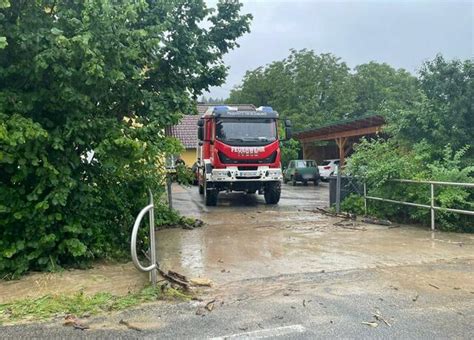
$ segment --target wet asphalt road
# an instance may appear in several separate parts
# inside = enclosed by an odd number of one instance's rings
[[[175,188],[174,199],[175,207],[185,214],[203,219],[207,223],[204,227],[190,231],[177,229],[159,231],[157,245],[160,263],[163,268],[176,270],[190,277],[204,277],[213,280],[213,287],[201,289],[198,294],[203,300],[178,303],[160,302],[111,315],[89,318],[90,330],[84,332],[64,327],[60,320],[37,325],[2,327],[1,338],[32,337],[140,338],[274,338],[289,339],[340,338],[471,338],[474,318],[474,236],[464,234],[432,233],[426,229],[404,226],[394,228],[346,222],[338,226],[339,219],[312,212],[313,208],[327,205],[327,183],[320,187],[285,186],[279,206],[267,206],[261,196],[234,193],[221,195],[218,206],[210,208],[204,206],[196,188]],[[118,323],[122,318],[142,331],[129,330]],[[213,310],[209,311],[203,307],[214,299]]]

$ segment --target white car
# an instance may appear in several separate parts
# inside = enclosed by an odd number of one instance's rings
[[[331,176],[335,174],[336,166],[339,166],[339,159],[331,159],[329,160],[324,160],[318,167],[321,178],[321,179],[326,180]]]

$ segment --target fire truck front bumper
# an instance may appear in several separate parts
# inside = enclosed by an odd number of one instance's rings
[[[257,182],[268,181],[268,182],[275,181],[281,181],[283,177],[282,176],[282,172],[280,168],[271,168],[262,166],[258,166],[257,170],[239,170],[238,167],[228,167],[224,169],[213,169],[212,172],[207,174],[207,181],[216,182],[232,182],[247,181],[245,182],[253,181]]]

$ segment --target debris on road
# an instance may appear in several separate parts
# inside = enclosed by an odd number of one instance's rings
[[[205,224],[204,223],[203,221],[199,219],[189,220],[189,218],[185,219],[183,219],[181,226],[183,229],[190,230],[201,227]]]
[[[428,285],[436,289],[441,289],[439,287],[433,284],[429,283],[428,284]]]
[[[168,273],[164,272],[162,269],[158,268],[158,271],[162,277],[166,279],[172,283],[179,285],[182,289],[189,290],[190,288],[188,280],[185,276],[175,272],[168,270]]]
[[[355,220],[356,219],[356,215],[351,213],[338,213],[327,210],[322,208],[316,207],[315,210],[306,210],[306,209],[303,211],[307,211],[315,213],[317,212],[322,213],[329,216],[335,217],[339,217],[347,219],[351,219]]]
[[[141,332],[143,330],[138,327],[133,325],[126,321],[122,319],[119,322],[120,325],[124,325],[125,326],[129,329]]]
[[[83,330],[91,328],[87,325],[81,322],[76,316],[72,314],[69,314],[65,316],[64,326],[71,326],[76,329]]]
[[[376,320],[384,322],[388,327],[391,327],[391,324],[384,318],[378,313],[373,313],[373,317],[374,316]]]
[[[212,311],[214,308],[214,304],[216,300],[217,299],[214,299],[210,301],[205,305],[205,309],[209,310],[207,311]]]
[[[380,225],[387,226],[392,226],[392,222],[388,220],[386,220],[375,218],[370,217],[366,217],[361,220],[361,221],[365,223]]]
[[[349,229],[353,230],[366,231],[367,229],[363,227],[359,229],[354,221],[349,221],[346,219],[347,220],[342,220],[333,224],[335,226],[340,227],[344,229]]]
[[[419,294],[415,294],[417,295],[411,300],[414,302],[416,302],[418,300],[419,296]]]
[[[361,322],[362,324],[367,325],[374,328],[378,327],[378,323],[376,322],[367,322],[363,321],[365,322]]]

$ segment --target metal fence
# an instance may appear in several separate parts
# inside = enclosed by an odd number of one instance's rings
[[[364,194],[363,192],[365,214],[367,214],[367,200],[372,200],[392,203],[422,208],[431,209],[431,229],[435,230],[435,210],[470,215],[474,215],[474,211],[464,210],[460,209],[446,208],[435,205],[435,186],[458,186],[463,187],[474,188],[474,183],[461,183],[451,182],[429,181],[420,181],[401,179],[398,179],[390,181],[394,182],[409,183],[424,184],[430,184],[430,205],[411,202],[400,201],[367,195],[367,186],[364,182]]]

